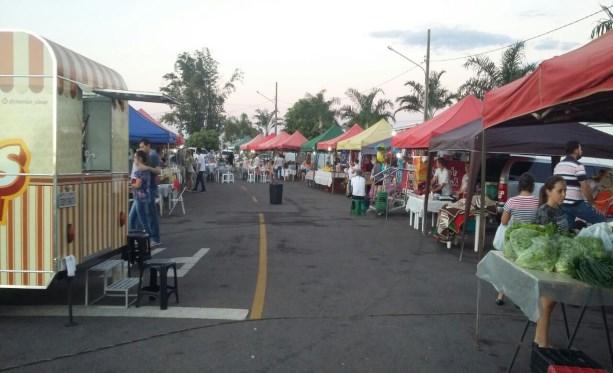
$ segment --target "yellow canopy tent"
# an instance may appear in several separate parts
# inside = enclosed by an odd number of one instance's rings
[[[337,150],[361,150],[365,146],[390,138],[392,135],[392,126],[384,119],[382,119],[364,131],[348,139],[341,141],[337,144]]]

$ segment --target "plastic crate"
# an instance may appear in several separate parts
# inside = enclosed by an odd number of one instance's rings
[[[573,373],[586,372],[605,372],[600,364],[594,361],[581,351],[575,350],[544,348],[533,346],[531,357],[531,373],[551,373],[550,368],[557,369],[552,372],[559,373],[563,372],[562,368],[589,368],[592,370],[574,370],[568,371]]]

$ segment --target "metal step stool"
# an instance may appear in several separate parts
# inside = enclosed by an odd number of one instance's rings
[[[85,306],[95,303],[107,296],[118,297],[125,297],[125,306],[129,307],[129,289],[138,285],[138,278],[125,277],[124,260],[111,259],[90,268],[86,271],[85,284]],[[90,272],[103,272],[103,294],[89,303],[89,280]],[[121,274],[122,278],[117,281],[111,283],[113,275],[113,271],[119,267],[121,267]]]

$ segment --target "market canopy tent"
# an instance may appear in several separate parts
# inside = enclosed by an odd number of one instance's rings
[[[430,140],[433,135],[447,132],[481,117],[482,102],[474,96],[468,96],[458,102],[419,126],[412,128],[393,137],[392,142],[392,146],[396,148],[409,149],[419,149],[428,148],[430,144]]]
[[[272,136],[269,140],[262,142],[254,146],[255,151],[262,151],[273,150],[277,144],[281,142],[290,136],[285,131],[281,131],[278,135],[274,135],[274,133]]]
[[[339,150],[361,150],[364,146],[378,142],[390,137],[392,133],[392,126],[384,119],[382,119],[359,134],[339,142],[336,147]]]
[[[302,145],[308,141],[299,131],[295,131],[294,133],[285,139],[278,142],[274,145],[274,149],[276,150],[295,151],[299,151]]]
[[[141,108],[137,110],[140,113],[148,119],[159,127],[166,130],[171,132],[175,135],[176,139],[176,145],[181,145],[185,144],[185,140],[183,136],[180,134],[166,127],[160,122],[154,118],[146,111],[142,108]]]
[[[245,146],[245,150],[255,151],[259,145],[260,145],[269,141],[275,137],[277,135],[273,134],[263,136],[258,139],[255,139],[250,142]]]
[[[361,151],[363,155],[373,155],[377,153],[378,149],[383,148],[387,149],[391,148],[391,145],[392,137],[388,138],[378,142],[367,145],[363,147],[362,147]]]
[[[364,131],[359,124],[354,124],[350,129],[336,137],[328,140],[319,142],[317,145],[317,150],[326,151],[330,149],[336,149],[336,147],[339,142],[352,137]]]
[[[251,137],[247,136],[245,136],[232,142],[227,145],[228,150],[229,149],[233,149],[247,143],[252,140]]]
[[[129,114],[128,118],[129,128],[129,139],[130,143],[135,143],[144,138],[155,144],[176,144],[176,135],[170,131],[162,128],[157,125],[131,106],[129,106]]]
[[[264,138],[264,135],[260,134],[259,134],[249,141],[239,146],[239,149],[242,150],[250,150],[249,147],[250,146],[259,142]]]
[[[317,150],[317,144],[320,142],[332,139],[343,134],[342,128],[336,124],[335,124],[330,127],[323,133],[309,140],[301,146],[301,152],[313,152]]]
[[[486,151],[490,153],[559,156],[564,155],[566,142],[570,139],[579,141],[585,153],[591,157],[613,159],[613,136],[577,122],[534,125],[523,125],[492,127],[486,130]],[[477,120],[447,133],[436,136],[431,139],[430,152],[443,151],[467,151],[472,152],[481,150],[481,135],[483,128],[481,120]]]
[[[503,123],[528,124],[577,121],[613,123],[613,65],[612,61],[613,45],[613,33],[607,33],[602,36],[579,48],[562,55],[547,60],[541,63],[535,71],[525,77],[486,93],[484,101],[483,114],[485,129]]]

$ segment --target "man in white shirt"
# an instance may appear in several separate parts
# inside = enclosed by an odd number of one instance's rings
[[[434,176],[431,182],[431,189],[432,193],[438,193],[442,196],[451,196],[451,188],[449,176],[449,171],[446,167],[445,160],[442,158],[438,158],[436,162],[437,168],[435,172]]]
[[[284,164],[284,159],[281,153],[278,153],[274,159],[273,167],[275,175],[277,179],[281,179],[282,175],[282,171]]]
[[[205,174],[207,170],[207,158],[201,149],[197,149],[198,157],[197,155],[198,169],[198,173],[196,181],[196,185],[194,187],[194,191],[198,189],[198,185],[201,184],[200,192],[205,192],[206,190],[205,183],[204,178],[205,180]]]
[[[361,176],[362,174],[361,170],[356,170],[355,172],[355,176],[351,177],[351,182],[352,196],[355,197],[362,199],[366,196],[366,182],[365,178]]]

